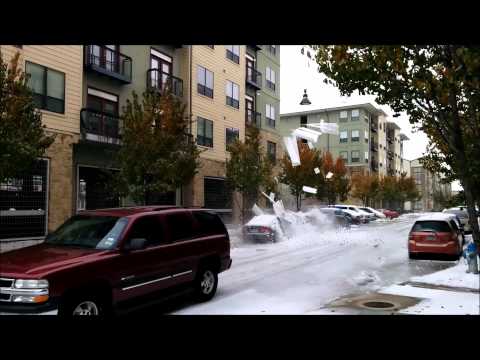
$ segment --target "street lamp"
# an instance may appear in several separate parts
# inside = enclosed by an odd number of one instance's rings
[[[300,105],[311,105],[311,103],[309,99],[308,98],[307,91],[305,88],[304,91],[303,97],[300,103]]]

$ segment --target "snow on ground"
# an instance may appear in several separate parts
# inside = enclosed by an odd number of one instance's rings
[[[407,286],[394,285],[379,291],[384,294],[400,295],[420,298],[425,299],[414,306],[404,309],[399,310],[398,313],[404,314],[441,315],[480,315],[480,297],[478,293],[464,292],[456,292],[444,290],[423,288],[406,285]]]
[[[479,282],[480,276],[479,274],[466,273],[468,266],[462,261],[455,266],[444,270],[427,275],[415,277],[411,277],[410,281],[428,284],[445,286],[454,287],[466,288],[475,290],[479,290],[480,286]]]
[[[455,263],[449,262],[421,261],[409,262],[407,251],[408,234],[414,220],[405,217],[383,222],[377,221],[346,230],[338,229],[320,221],[316,224],[300,224],[294,227],[288,239],[277,243],[260,244],[244,242],[241,235],[241,226],[229,226],[231,245],[232,268],[219,275],[219,284],[216,296],[211,301],[174,310],[178,314],[306,314],[321,308],[326,304],[339,297],[354,293],[372,292],[384,287],[407,280],[412,276],[425,274],[444,269]]]

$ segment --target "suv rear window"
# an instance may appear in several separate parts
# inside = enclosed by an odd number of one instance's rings
[[[414,225],[412,229],[412,232],[433,231],[436,232],[450,232],[451,230],[447,223],[444,221],[417,221]]]
[[[188,213],[184,212],[174,212],[176,213],[166,214],[166,221],[168,225],[172,242],[191,239],[195,236],[193,227],[192,220]]]
[[[194,211],[192,213],[195,219],[197,220],[199,228],[199,234],[203,235],[224,234],[226,231],[225,227],[222,221],[218,215],[214,213],[210,212],[202,211]]]

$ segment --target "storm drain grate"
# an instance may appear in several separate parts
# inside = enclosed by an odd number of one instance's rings
[[[396,307],[396,305],[392,303],[384,301],[368,301],[362,303],[361,306],[364,307],[372,309],[391,309]]]

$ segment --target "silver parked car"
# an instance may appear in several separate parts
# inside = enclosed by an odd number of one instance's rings
[[[467,208],[462,206],[460,207],[455,207],[447,209],[445,209],[441,212],[445,213],[452,214],[456,215],[459,219],[462,225],[465,232],[466,233],[470,233],[472,232],[472,228],[469,219]]]

